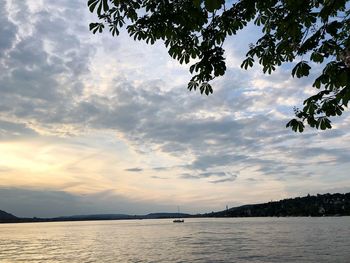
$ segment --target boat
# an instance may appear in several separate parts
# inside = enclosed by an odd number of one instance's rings
[[[175,219],[174,218],[173,223],[184,223],[184,219]],[[179,206],[178,207],[178,217],[180,217],[180,213]]]
[[[176,219],[172,221],[175,223],[184,223],[184,219]]]

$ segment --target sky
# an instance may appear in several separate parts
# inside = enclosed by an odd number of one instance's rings
[[[320,131],[309,128],[299,135],[284,126],[294,116],[293,107],[300,106],[304,99],[317,92],[312,88],[312,77],[317,75],[319,67],[314,64],[311,78],[293,79],[290,74],[291,65],[283,66],[271,75],[264,75],[259,65],[247,71],[239,68],[249,44],[258,38],[258,30],[251,26],[225,43],[227,70],[225,76],[213,81],[214,93],[208,97],[186,89],[191,76],[188,71],[189,65],[180,65],[169,56],[161,41],[152,46],[133,41],[124,31],[117,39],[107,33],[94,35],[88,30],[88,24],[97,20],[88,10],[85,0],[21,0],[0,0],[0,209],[24,217],[48,217],[79,214],[116,213],[141,214],[152,212],[176,212],[179,205],[182,212],[197,213],[216,211],[243,204],[264,202],[310,194],[333,192],[350,192],[350,132],[350,115],[346,113],[333,121],[334,129],[327,131]]]

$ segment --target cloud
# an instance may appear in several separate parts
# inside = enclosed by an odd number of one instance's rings
[[[3,173],[7,173],[11,171],[12,171],[12,169],[8,167],[4,166],[0,166],[0,174]]]
[[[134,201],[107,191],[97,193],[90,195],[79,195],[61,191],[27,189],[15,188],[0,188],[0,205],[1,209],[20,217],[53,217],[74,215],[81,214],[108,214],[112,213],[139,214],[143,214],[155,211],[170,211],[171,207],[160,204],[152,204],[139,201]]]
[[[199,176],[202,177],[206,178],[207,177],[217,176],[218,177],[223,177],[227,175],[227,173],[221,172],[207,172],[203,173],[200,173]]]
[[[201,178],[197,175],[195,175],[188,173],[182,173],[180,176],[180,178],[185,179],[199,179]]]
[[[8,18],[8,14],[6,8],[6,4],[4,0],[0,1],[2,7],[0,11],[0,24],[1,22],[0,34],[1,38],[0,39],[0,64],[1,66],[1,61],[4,56],[5,56],[6,52],[6,51],[10,49],[14,43],[16,39],[17,28],[15,24],[11,22]]]
[[[210,182],[215,184],[220,183],[230,182],[235,181],[236,178],[235,177],[232,177],[228,178],[221,179],[210,181]]]
[[[125,171],[134,172],[140,172],[144,170],[142,168],[134,167],[136,168],[131,168],[125,169]]]
[[[238,176],[239,175],[227,172],[206,172],[204,173],[192,173],[194,174],[186,173],[182,173],[180,176],[180,178],[185,179],[202,179],[211,178],[209,179],[215,178],[219,178],[214,180],[209,180],[210,183],[215,183],[213,184],[229,182],[235,181]]]
[[[152,170],[157,171],[166,171],[172,169],[172,167],[153,167]]]
[[[0,141],[2,140],[6,140],[18,138],[29,137],[36,137],[38,134],[32,129],[26,126],[25,124],[21,123],[16,123],[8,121],[4,121],[0,120]]]
[[[151,176],[151,178],[158,179],[166,180],[169,178],[165,177],[155,176]]]
[[[6,56],[1,59],[1,66],[8,69],[0,71],[0,91],[2,95],[0,99],[0,117],[4,120],[13,120],[26,126],[29,122],[50,125],[50,123],[63,123],[63,116],[68,115],[69,109],[82,94],[84,86],[82,76],[88,74],[89,57],[94,51],[91,45],[79,39],[78,35],[70,32],[70,22],[81,24],[80,20],[73,21],[63,20],[64,14],[70,9],[68,4],[64,10],[60,9],[53,11],[48,4],[45,10],[30,13],[29,3],[24,1],[20,4],[12,1],[7,3],[8,10],[2,9],[5,18],[10,16],[10,11],[14,18],[12,23],[9,18],[4,22],[13,25],[11,33],[7,32],[9,40],[14,35],[16,40],[7,45]],[[20,29],[30,24],[31,29],[23,33]],[[80,12],[85,9],[81,7],[75,12]],[[25,14],[17,17],[19,11]]]

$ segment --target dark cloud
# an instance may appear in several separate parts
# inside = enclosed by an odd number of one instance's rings
[[[250,177],[250,178],[245,179],[250,182],[258,182],[259,180],[255,178]]]
[[[190,169],[196,169],[205,170],[209,168],[220,166],[227,166],[237,162],[242,162],[250,157],[247,156],[233,153],[230,155],[225,154],[225,153],[220,152],[213,155],[201,155],[190,165],[189,166]]]
[[[170,178],[165,177],[155,176],[151,176],[151,178],[155,179],[159,179],[166,180]]]
[[[215,176],[222,177],[227,175],[227,173],[223,172],[207,172],[203,173],[199,173],[199,176],[202,177],[210,177]]]
[[[211,180],[208,182],[216,184],[219,183],[231,182],[235,180],[238,176],[239,175],[227,172],[206,172],[204,173],[182,173],[179,177],[183,179],[199,179],[214,178],[218,178],[220,179]]]
[[[142,168],[134,167],[136,168],[131,168],[125,169],[125,171],[134,172],[140,172],[144,170]]]
[[[67,122],[72,107],[84,88],[81,77],[89,72],[89,64],[90,54],[94,52],[94,48],[89,44],[80,40],[78,34],[70,32],[70,23],[83,24],[76,18],[74,22],[65,20],[63,14],[71,6],[77,14],[84,10],[82,6],[67,5],[64,9],[55,9],[53,13],[48,4],[46,10],[31,14],[25,0],[21,4],[13,2],[8,5],[17,24],[11,28],[19,30],[8,36],[10,40],[12,35],[16,34],[16,40],[7,50],[7,56],[2,59],[0,65],[8,70],[0,70],[0,90],[1,94],[0,101],[0,118],[13,119],[18,123],[23,122],[24,124],[30,120],[47,125]],[[22,32],[29,27],[25,34]],[[7,12],[2,9],[2,13]]]
[[[105,213],[145,214],[151,212],[166,211],[170,211],[174,208],[165,205],[148,203],[143,201],[133,201],[108,191],[87,195],[71,194],[63,191],[41,190],[34,190],[18,188],[0,188],[0,209],[21,217],[47,217],[66,216],[80,214],[107,214]]]
[[[4,121],[0,120],[0,140],[6,140],[18,138],[29,137],[34,137],[38,135],[35,131],[30,128],[28,128],[25,124],[21,123],[15,123],[7,121]]]
[[[152,170],[157,171],[166,171],[171,169],[174,167],[155,167],[153,168],[152,169]]]
[[[0,14],[0,25],[1,23],[0,32],[0,67],[1,65],[1,59],[5,54],[7,50],[11,48],[14,43],[15,39],[16,41],[17,26],[8,19],[8,13],[6,9],[6,1],[4,0],[0,0],[0,7],[1,5]]]
[[[214,183],[215,184],[219,183],[232,182],[236,180],[236,177],[231,177],[227,178],[221,179],[210,181],[210,183]]]
[[[331,147],[325,148],[321,147],[317,147],[313,146],[315,147],[299,147],[297,148],[297,152],[303,156],[316,157],[328,156],[327,160],[321,160],[316,163],[317,164],[331,163],[332,164],[343,163],[341,164],[350,162],[350,153],[347,149],[343,148],[337,148]]]
[[[180,176],[180,178],[185,179],[199,179],[201,178],[197,175],[195,175],[188,173],[182,173]]]

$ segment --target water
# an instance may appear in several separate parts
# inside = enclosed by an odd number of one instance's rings
[[[99,221],[81,222],[31,223],[21,224],[0,224],[0,262],[77,262],[81,263],[90,262],[257,262],[350,262],[350,217],[333,217],[331,218],[236,218],[214,219],[186,219],[184,224],[174,224],[171,219],[152,220]]]

